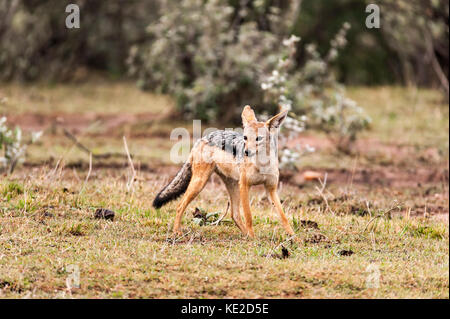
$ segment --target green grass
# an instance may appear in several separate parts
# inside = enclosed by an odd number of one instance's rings
[[[377,88],[350,88],[348,91],[349,96],[365,109],[372,118],[372,129],[363,135],[363,137],[374,137],[383,142],[393,144],[406,144],[414,146],[438,147],[448,155],[448,148],[449,110],[448,105],[443,100],[441,92],[434,90],[397,87],[379,87]]]
[[[256,239],[244,238],[228,216],[218,225],[200,225],[192,218],[195,207],[211,212],[223,213],[227,206],[226,191],[217,178],[213,178],[200,195],[189,207],[183,220],[183,236],[173,239],[170,230],[173,222],[177,200],[157,211],[151,207],[153,198],[167,180],[176,173],[178,166],[170,163],[169,150],[177,141],[169,141],[171,128],[192,125],[170,121],[138,121],[109,130],[101,126],[75,132],[78,140],[96,153],[115,152],[125,154],[122,138],[125,134],[138,174],[132,188],[126,187],[130,171],[126,158],[94,159],[94,167],[87,181],[89,158],[58,130],[46,132],[40,142],[29,147],[26,164],[10,176],[3,175],[0,180],[0,297],[9,298],[185,298],[449,298],[448,155],[448,105],[443,104],[436,91],[386,87],[374,88],[349,88],[349,95],[368,111],[373,120],[371,130],[362,134],[358,153],[343,155],[326,146],[301,159],[299,166],[331,173],[322,197],[316,190],[317,182],[299,186],[283,182],[280,193],[286,212],[299,238],[299,243],[289,242],[276,214],[259,188],[252,190],[252,208]],[[99,83],[78,85],[32,86],[2,85],[0,93],[8,99],[0,101],[0,115],[21,116],[38,112],[46,116],[57,114],[123,114],[160,113],[173,106],[168,98],[138,91],[131,83]],[[379,177],[367,182],[349,179],[333,179],[332,172],[364,170]],[[72,276],[71,264],[80,268],[80,288],[67,289],[66,280]],[[100,207],[115,210],[115,221],[94,219],[95,210]],[[380,274],[379,288],[371,288],[366,282],[375,269]],[[319,132],[308,132],[320,142],[327,139]],[[289,250],[290,257],[280,259],[282,245]],[[399,184],[384,183],[386,178],[404,181]]]
[[[72,297],[143,298],[211,298],[218,297],[245,298],[274,297],[309,298],[331,297],[336,298],[448,298],[449,244],[448,224],[431,219],[419,219],[382,215],[374,221],[371,215],[319,213],[317,205],[300,200],[302,210],[286,204],[286,210],[291,219],[311,220],[317,223],[318,228],[297,226],[296,231],[302,244],[286,242],[286,236],[268,202],[255,199],[254,215],[256,240],[244,238],[228,217],[218,226],[200,226],[193,221],[192,212],[195,206],[222,213],[226,206],[226,195],[224,187],[212,184],[208,188],[188,211],[184,219],[184,236],[173,240],[168,228],[173,222],[175,203],[157,211],[151,207],[151,200],[159,185],[151,181],[137,182],[132,192],[128,192],[123,178],[111,178],[104,171],[89,183],[81,196],[81,185],[73,180],[53,180],[53,176],[41,175],[40,181],[26,182],[23,193],[3,201],[0,216],[2,257],[0,261],[0,282],[10,283],[2,289],[2,297],[67,297],[66,280],[69,274],[63,271],[68,265],[77,265],[80,270],[80,288],[71,290]],[[377,266],[381,275],[379,288],[375,289],[365,286],[369,267]],[[116,219],[111,221],[93,219],[96,207],[107,207],[116,211]],[[281,253],[280,243],[289,249],[290,258],[278,259],[267,255]],[[285,188],[280,196],[285,199],[292,194],[293,188]],[[341,249],[355,252],[350,256],[340,256]],[[1,189],[9,189],[11,184],[3,181]]]
[[[105,81],[100,80],[93,82],[70,84],[57,84],[53,85],[43,84],[31,84],[26,86],[22,86],[15,84],[8,84],[0,83],[0,113],[6,112],[10,113],[12,109],[14,114],[33,113],[51,114],[66,113],[97,113],[106,114],[123,113],[124,111],[128,114],[151,112],[153,113],[164,112],[173,108],[173,103],[168,97],[141,91],[136,86],[134,82],[129,83]]]

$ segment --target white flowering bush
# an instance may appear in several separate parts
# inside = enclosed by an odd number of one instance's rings
[[[352,143],[360,131],[368,127],[370,119],[356,103],[345,95],[345,88],[337,81],[330,69],[331,64],[338,56],[339,52],[347,43],[346,34],[351,25],[345,23],[330,43],[330,48],[324,58],[319,53],[314,44],[308,44],[306,48],[308,58],[302,68],[297,68],[294,61],[297,45],[301,38],[293,36],[283,41],[284,50],[282,50],[275,68],[270,74],[262,79],[261,86],[265,93],[265,100],[276,102],[282,108],[290,111],[281,134],[281,166],[293,167],[302,153],[315,151],[310,146],[289,142],[293,140],[298,140],[299,134],[306,128],[306,124],[310,127],[325,131],[334,142],[338,150],[349,152]],[[296,145],[294,149],[288,145]]]
[[[299,38],[295,35],[288,37],[290,28],[293,24],[298,1],[290,1],[291,5],[282,9],[273,6],[267,10],[267,2],[254,0],[252,11],[245,5],[230,6],[226,0],[163,0],[161,4],[160,19],[148,26],[149,42],[131,48],[128,64],[131,74],[137,76],[139,87],[169,94],[175,98],[179,111],[187,118],[195,118],[203,120],[219,120],[226,123],[239,121],[242,105],[251,104],[258,112],[265,111],[272,113],[276,111],[277,106],[290,111],[281,132],[280,148],[281,167],[293,167],[303,153],[314,151],[311,147],[297,143],[299,135],[306,128],[317,128],[328,133],[336,142],[338,149],[346,150],[359,131],[367,127],[369,120],[358,105],[345,96],[345,89],[334,78],[331,65],[339,55],[339,50],[346,45],[346,33],[350,26],[346,23],[331,41],[329,50],[323,57],[313,43],[306,46],[307,57],[302,66],[298,64],[296,55]],[[267,20],[268,27],[262,28],[255,17],[261,12]]]
[[[325,131],[334,142],[338,150],[349,152],[353,142],[359,132],[367,128],[371,122],[370,118],[356,102],[346,96],[345,87],[337,81],[331,69],[332,63],[338,57],[340,49],[344,48],[347,43],[346,34],[350,27],[349,23],[345,23],[336,35],[330,42],[330,48],[325,56],[321,56],[314,44],[310,44],[306,46],[306,50],[309,57],[304,66],[300,71],[294,84],[296,90],[295,97],[297,110],[301,112],[305,112],[311,117],[310,126]]]
[[[39,139],[43,132],[36,132],[32,133],[31,140],[28,144],[23,141],[23,136],[21,128],[17,127],[13,130],[9,128],[6,124],[7,120],[4,116],[0,120],[0,150],[4,154],[0,154],[0,171],[12,173],[17,166],[24,161],[25,155],[26,150],[29,143],[33,143]]]
[[[281,56],[279,57],[275,68],[270,74],[262,79],[261,87],[265,94],[264,98],[267,103],[277,103],[281,109],[290,111],[281,130],[279,139],[280,155],[280,168],[288,168],[292,169],[296,168],[295,164],[299,161],[301,154],[314,151],[309,145],[303,145],[298,142],[299,134],[304,131],[307,118],[305,114],[298,116],[293,111],[294,100],[288,89],[290,74],[293,70],[295,63],[294,59],[296,51],[296,43],[300,41],[299,37],[292,35],[291,37],[282,41],[284,48],[281,52]],[[295,143],[289,143],[294,140],[298,141]]]
[[[204,120],[213,120],[220,119],[225,122],[240,120],[239,109],[245,104],[261,106],[263,94],[258,79],[275,65],[281,37],[278,33],[260,30],[256,22],[249,18],[249,9],[243,6],[238,10],[221,0],[187,0],[175,1],[167,0],[161,2],[161,19],[147,27],[151,38],[148,44],[132,47],[128,61],[130,73],[138,77],[138,83],[140,87],[167,93],[175,97],[179,110],[188,118],[196,118]],[[272,30],[282,30],[285,24],[283,12],[276,8],[272,8],[268,17]],[[254,5],[265,5],[260,0]]]

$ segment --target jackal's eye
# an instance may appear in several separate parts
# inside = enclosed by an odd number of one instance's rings
[[[247,140],[247,136],[245,136],[243,137],[245,141]]]
[[[257,142],[262,140],[264,138],[262,136],[258,136],[257,138],[256,136],[256,140]]]

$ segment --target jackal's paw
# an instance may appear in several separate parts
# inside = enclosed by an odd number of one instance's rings
[[[183,234],[183,232],[179,229],[175,230],[173,230],[172,235],[173,238],[181,237]]]
[[[252,230],[248,231],[247,232],[247,236],[252,239],[256,238],[255,237],[254,231]]]

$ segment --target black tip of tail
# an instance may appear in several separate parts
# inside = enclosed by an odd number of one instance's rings
[[[190,182],[192,176],[192,172],[190,163],[186,163],[174,179],[160,191],[154,200],[152,206],[157,209],[160,208],[167,203],[177,198],[183,194],[187,189]]]
[[[160,194],[158,194],[154,200],[152,206],[157,209],[162,207],[165,203],[166,203],[168,202],[164,200],[164,199],[160,197]]]

